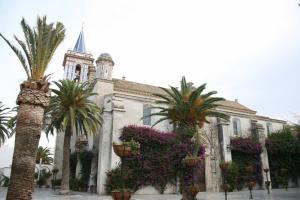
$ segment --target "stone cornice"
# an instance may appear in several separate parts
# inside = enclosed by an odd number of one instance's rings
[[[89,56],[81,56],[76,54],[70,53],[65,53],[63,61],[63,66],[65,66],[67,57],[75,58],[77,59],[86,60],[91,62],[91,65],[94,61],[94,58],[93,58]],[[89,55],[88,53],[87,55]]]

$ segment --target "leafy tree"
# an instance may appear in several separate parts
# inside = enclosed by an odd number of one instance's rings
[[[63,167],[62,172],[63,176],[60,194],[69,194],[70,158],[70,140],[72,135],[89,134],[94,134],[98,133],[99,129],[102,124],[102,110],[89,98],[95,95],[92,91],[94,84],[87,83],[79,83],[68,80],[62,80],[58,82],[54,82],[58,89],[53,89],[54,96],[51,98],[49,108],[50,122],[46,130],[46,133],[53,133],[55,129],[59,132],[64,132],[63,160]]]
[[[45,107],[47,107],[49,99],[49,84],[45,72],[58,46],[63,40],[65,36],[65,29],[63,24],[59,22],[55,23],[47,23],[47,19],[45,15],[44,17],[38,17],[36,26],[32,28],[28,25],[24,18],[21,21],[21,25],[25,40],[21,40],[17,36],[13,36],[22,49],[19,49],[10,42],[1,34],[0,35],[9,46],[18,58],[26,74],[27,78],[20,86],[20,92],[17,98],[17,103],[19,106],[16,125],[16,135],[10,185],[7,194],[7,199],[10,200],[22,199],[24,200],[31,199],[33,186],[35,161],[42,127],[43,116]]]
[[[52,155],[54,155],[49,151],[51,150],[47,147],[45,147],[39,146],[36,157],[36,164],[40,163],[40,159],[42,164],[51,164],[53,163],[53,159]]]
[[[9,123],[11,118],[10,115],[11,112],[10,109],[0,102],[0,148],[2,144],[4,144],[5,141],[13,135],[13,133],[11,129],[10,130],[10,125]]]

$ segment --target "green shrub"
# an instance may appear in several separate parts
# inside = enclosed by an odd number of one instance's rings
[[[81,182],[80,184],[80,179],[76,178],[70,178],[69,182],[70,190],[76,191],[80,191],[80,186]]]
[[[268,153],[269,162],[271,179],[273,188],[277,188],[286,184],[286,181],[283,181],[283,177],[280,171],[282,168],[287,169],[287,173],[284,177],[288,178],[287,179],[300,176],[300,143],[295,134],[291,130],[286,128],[280,131],[271,134],[266,141],[266,145]]]
[[[47,180],[46,177],[42,176],[40,176],[39,180],[37,182],[38,186],[41,187],[46,184]]]
[[[60,186],[61,184],[62,179],[61,181],[61,179],[57,179],[54,181],[55,180],[51,180],[52,187],[53,186]]]
[[[239,167],[235,162],[231,162],[228,169],[226,178],[224,179],[226,179],[226,183],[229,184],[229,190],[227,191],[232,191],[237,187],[237,183],[239,175]]]

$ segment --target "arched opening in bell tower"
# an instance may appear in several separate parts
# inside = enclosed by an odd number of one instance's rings
[[[78,81],[80,80],[81,70],[81,65],[79,64],[77,64],[75,68],[75,79],[73,80]]]

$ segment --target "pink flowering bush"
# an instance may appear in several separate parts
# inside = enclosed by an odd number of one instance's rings
[[[162,194],[168,183],[175,183],[175,179],[178,175],[178,171],[186,171],[181,162],[185,156],[193,152],[194,144],[189,141],[189,144],[183,143],[177,144],[176,135],[174,132],[163,132],[147,127],[131,125],[123,127],[120,140],[124,141],[128,141],[132,140],[137,141],[140,145],[140,154],[133,158],[127,158],[123,159],[123,166],[127,174],[125,182],[131,189],[136,190],[143,186],[154,186]],[[119,187],[120,179],[118,168],[107,172],[107,178],[106,187],[107,193],[116,188]],[[198,152],[199,157],[203,157],[205,152],[204,147],[200,147],[199,154]]]
[[[247,154],[260,154],[262,151],[262,147],[260,143],[251,138],[246,138],[238,137],[236,138],[232,138],[230,142],[231,146],[231,150],[234,151],[238,151]]]

